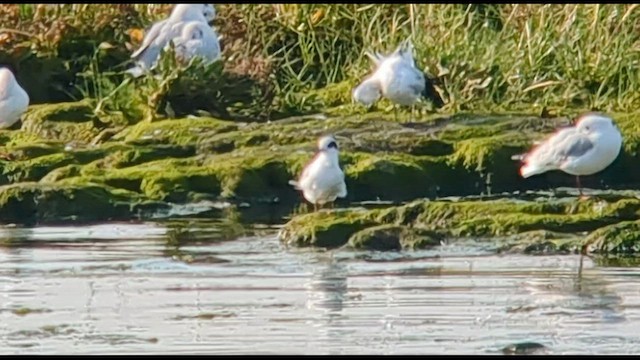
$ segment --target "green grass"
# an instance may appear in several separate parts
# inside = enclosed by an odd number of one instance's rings
[[[260,90],[254,94],[266,99],[245,105],[256,108],[246,114],[270,118],[322,110],[332,100],[317,96],[317,90],[333,84],[346,83],[346,90],[357,84],[372,68],[363,53],[367,50],[390,52],[407,36],[413,39],[418,65],[437,78],[438,86],[448,104],[442,111],[502,111],[518,109],[538,112],[544,107],[624,112],[636,109],[640,103],[640,73],[637,69],[640,61],[640,12],[636,4],[570,4],[566,5],[520,4],[472,5],[454,4],[328,4],[225,4],[217,6],[216,27],[223,36],[224,71],[247,76],[260,83]],[[120,4],[112,5],[65,4],[61,5],[0,5],[0,18],[4,27],[33,34],[30,38],[12,32],[9,39],[0,41],[0,57],[14,63],[27,62],[47,63],[39,77],[47,77],[47,84],[59,85],[69,81],[69,75],[90,71],[119,72],[125,69],[130,51],[125,46],[132,28],[144,29],[170,11],[172,5]],[[97,59],[94,51],[102,41],[114,46]],[[33,100],[47,102],[50,90],[41,96],[34,94]],[[61,25],[59,30],[46,34],[41,29]],[[109,108],[120,110],[125,107],[113,104]],[[75,97],[89,94],[75,90]],[[106,94],[115,87],[110,82]]]

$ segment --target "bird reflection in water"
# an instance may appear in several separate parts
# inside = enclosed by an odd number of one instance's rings
[[[528,305],[520,308],[525,308],[543,317],[553,317],[557,322],[606,323],[625,321],[621,308],[623,300],[613,291],[609,287],[609,283],[596,272],[592,271],[593,265],[583,254],[579,259],[576,273],[568,276],[561,276],[561,274],[550,274],[546,276],[530,279],[524,283],[524,287],[529,294]]]
[[[306,284],[307,294],[306,308],[314,312],[311,314],[313,324],[318,329],[324,340],[329,344],[339,344],[348,331],[344,328],[343,319],[343,310],[348,291],[347,278],[348,271],[346,266],[332,257],[320,259],[313,270],[313,274]],[[330,349],[337,354],[341,352],[339,348],[331,345]]]

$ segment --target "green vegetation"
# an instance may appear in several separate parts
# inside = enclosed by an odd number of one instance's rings
[[[633,111],[640,103],[640,96],[636,90],[640,77],[637,67],[640,38],[636,25],[640,19],[638,8],[632,4],[498,4],[494,5],[462,4],[369,4],[315,4],[217,5],[216,27],[222,36],[224,66],[215,65],[210,69],[195,68],[183,74],[164,72],[164,80],[143,79],[119,88],[131,49],[138,46],[143,29],[169,13],[172,5],[120,4],[63,4],[59,5],[1,5],[0,18],[6,31],[0,37],[0,61],[13,65],[34,103],[77,99],[89,96],[96,99],[95,106],[106,97],[99,107],[103,117],[122,116],[127,123],[146,116],[142,104],[165,114],[168,101],[178,116],[202,110],[223,118],[272,119],[350,103],[350,89],[371,69],[364,50],[392,51],[404,38],[411,37],[415,45],[417,63],[434,77],[448,105],[442,111],[480,110],[499,111],[518,109],[539,112],[546,108],[600,109],[604,111]],[[196,77],[200,78],[196,93],[188,90]],[[193,100],[185,106],[185,99]]]
[[[265,4],[217,5],[216,29],[222,36],[223,61],[206,66],[196,59],[186,66],[178,66],[171,50],[165,53],[153,75],[131,80],[122,73],[131,65],[129,57],[152,22],[165,17],[173,5],[122,4],[0,5],[0,63],[10,65],[32,100],[18,130],[0,130],[0,221],[26,224],[136,218],[173,204],[207,200],[231,202],[234,211],[258,205],[288,209],[302,198],[287,182],[298,175],[312,154],[317,136],[332,132],[339,141],[349,194],[346,202],[381,200],[393,203],[369,210],[354,208],[295,215],[280,233],[283,240],[292,245],[387,250],[429,247],[454,238],[499,239],[498,250],[534,253],[588,251],[610,253],[636,252],[639,203],[632,192],[604,191],[604,198],[580,203],[564,196],[531,191],[574,185],[574,178],[556,172],[524,180],[517,173],[518,163],[510,159],[576,114],[595,108],[612,114],[624,136],[624,148],[618,160],[602,173],[582,180],[586,187],[627,187],[640,181],[639,61],[640,33],[637,28],[640,17],[637,5],[449,4],[378,5],[350,4]],[[414,118],[404,112],[394,119],[385,100],[369,112],[351,102],[351,90],[371,69],[365,50],[388,52],[409,36],[414,41],[417,64],[431,75],[447,105],[436,112],[425,103]]]

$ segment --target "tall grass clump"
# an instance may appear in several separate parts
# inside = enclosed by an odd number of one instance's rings
[[[514,4],[479,5],[443,4],[363,5],[352,4],[332,5],[271,5],[278,14],[276,21],[285,36],[278,39],[272,30],[261,39],[267,50],[283,63],[278,79],[299,88],[324,86],[329,83],[347,80],[354,83],[371,68],[363,53],[367,49],[391,51],[405,38],[411,37],[416,47],[417,62],[437,78],[444,96],[450,103],[449,110],[530,108],[536,106],[595,108],[610,110],[632,110],[640,104],[637,86],[640,82],[640,72],[636,71],[640,57],[640,13],[636,4],[607,5],[589,4],[550,5]]]
[[[187,91],[190,87],[177,81],[159,104],[168,101],[174,111],[188,113],[199,109],[228,116],[268,119],[321,110],[327,106],[350,102],[350,89],[370,71],[371,65],[363,53],[367,50],[390,52],[404,39],[411,37],[415,46],[417,64],[433,77],[447,105],[442,111],[473,111],[534,110],[546,107],[625,111],[634,110],[639,106],[640,14],[637,4],[283,4],[217,4],[216,28],[222,36],[223,63],[213,70],[193,65],[190,77],[217,76],[221,80],[233,75],[251,81],[251,90],[242,82],[235,82],[246,90],[234,93],[233,80],[221,89],[218,98],[209,102],[203,97],[197,101],[197,108],[179,107],[180,99],[195,96]],[[0,33],[0,63],[12,64],[34,102],[64,101],[69,98],[113,91],[119,79],[117,74],[130,66],[129,55],[140,43],[142,33],[154,21],[166,16],[173,5],[123,4],[75,4],[37,5],[0,5],[0,19],[4,29]],[[103,90],[80,91],[87,79],[81,75],[96,70],[92,76],[105,84]],[[123,111],[132,106],[114,103],[104,111]],[[95,52],[102,42],[112,47],[96,58]],[[227,102],[223,93],[233,94]],[[235,101],[250,96],[252,101]]]

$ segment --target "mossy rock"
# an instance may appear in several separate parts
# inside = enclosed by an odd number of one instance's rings
[[[46,122],[62,122],[83,123],[94,119],[93,109],[88,100],[81,100],[83,101],[46,104],[32,105],[23,116],[23,123],[28,124],[34,124]]]
[[[75,141],[76,142],[89,143],[100,133],[101,129],[95,126],[93,121],[94,119],[92,111],[86,102],[74,102],[70,103],[64,103],[35,105],[30,107],[23,117],[20,131],[42,139],[64,143]]]
[[[322,211],[298,216],[293,219],[282,228],[279,234],[279,238],[286,244],[304,247],[313,246],[313,247],[336,248],[345,245],[353,234],[368,227],[376,225],[375,222],[363,216],[363,211],[359,210],[349,210],[345,211]]]
[[[584,241],[585,250],[592,253],[617,254],[637,254],[640,250],[640,221],[624,221],[619,223],[610,225],[599,229],[590,234]]]
[[[189,145],[195,146],[199,140],[221,133],[237,130],[238,126],[229,121],[225,121],[212,118],[195,118],[170,119],[155,122],[143,121],[130,127],[113,137],[113,140],[123,140],[128,143],[147,144],[169,144],[182,146]]]
[[[0,221],[4,223],[17,223],[24,224],[47,223],[66,220],[81,221],[112,220],[127,219],[131,216],[130,199],[124,194],[119,194],[97,185],[69,186],[52,185],[29,182],[17,184],[0,186]]]
[[[383,251],[409,249],[417,249],[440,245],[443,238],[442,235],[432,231],[416,228],[388,224],[367,228],[357,232],[350,237],[348,241],[349,246],[356,249],[363,249]]]
[[[324,238],[324,232],[329,230],[334,245],[342,242],[335,236],[348,236],[341,240],[346,242],[356,231],[363,231],[371,227],[383,225],[370,231],[374,234],[382,232],[382,244],[370,244],[376,236],[365,236],[353,238],[361,242],[368,238],[368,248],[389,248],[397,245],[392,236],[399,237],[398,232],[407,227],[430,231],[454,238],[462,237],[473,238],[480,242],[494,241],[498,238],[511,237],[512,241],[504,249],[512,248],[527,253],[566,252],[575,252],[583,243],[573,236],[558,235],[587,233],[623,220],[635,220],[640,218],[640,199],[624,199],[579,201],[574,198],[542,201],[528,201],[504,199],[485,201],[417,201],[401,206],[370,210],[335,212],[332,218],[329,211],[319,215],[304,215],[294,218],[287,224],[284,239],[292,243],[306,246],[316,244],[313,239]],[[339,229],[349,229],[351,233],[337,233],[333,230],[334,220]]]
[[[584,237],[578,234],[563,233],[546,230],[535,230],[521,233],[509,237],[504,241],[507,243],[499,247],[498,252],[505,253],[522,253],[532,255],[567,254],[580,252],[582,245],[582,241]]]
[[[85,149],[74,151],[63,151],[40,156],[37,154],[29,159],[18,161],[0,161],[1,175],[0,180],[0,184],[4,184],[21,182],[38,181],[42,179],[49,173],[58,168],[74,164],[80,165],[88,163],[104,156],[104,151],[97,149]]]

